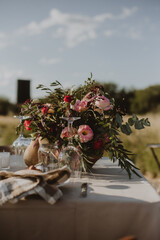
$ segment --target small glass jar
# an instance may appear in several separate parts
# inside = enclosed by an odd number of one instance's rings
[[[48,171],[50,171],[54,169],[59,168],[59,163],[58,159],[59,153],[59,149],[57,145],[58,144],[41,144],[38,151],[38,160],[39,164],[42,164],[45,172]]]

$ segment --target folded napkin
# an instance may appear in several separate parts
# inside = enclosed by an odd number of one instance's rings
[[[71,173],[68,167],[64,166],[64,167],[50,171],[45,173],[35,170],[31,170],[27,169],[14,172],[1,171],[0,174],[0,206],[8,201],[15,203],[20,199],[27,196],[34,194],[37,194],[47,201],[48,203],[53,204],[63,195],[61,191],[58,187],[60,185],[67,181],[69,178]]]

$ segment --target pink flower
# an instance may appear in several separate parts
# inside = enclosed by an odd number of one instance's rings
[[[89,141],[92,140],[94,134],[93,133],[92,129],[87,125],[80,125],[78,130],[78,134],[80,138],[81,143],[84,143]]]
[[[81,100],[83,101],[78,100],[78,102],[77,100],[74,106],[74,110],[78,112],[82,112],[86,110],[87,110],[87,103],[89,103],[85,100]]]
[[[83,101],[92,102],[96,97],[97,96],[92,96],[93,94],[93,92],[90,92],[84,96],[82,100]]]
[[[110,110],[112,107],[110,103],[110,100],[104,96],[97,96],[95,100],[95,106],[96,106],[101,109],[105,111]]]
[[[68,127],[65,127],[62,131],[60,137],[61,138],[63,139],[65,136],[65,138],[69,138],[69,134]],[[72,128],[72,132],[71,136],[73,136],[77,133],[77,129],[76,128]]]

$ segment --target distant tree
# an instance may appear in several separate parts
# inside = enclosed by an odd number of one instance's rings
[[[156,110],[160,104],[160,85],[155,85],[146,88],[142,90],[135,90],[133,98],[131,99],[130,106],[131,111],[139,114],[143,114],[152,111],[156,111]]]
[[[98,84],[100,84],[104,87],[104,91],[108,93],[109,95],[115,99],[117,106],[121,106],[119,107],[124,110],[127,114],[129,114],[131,113],[130,108],[130,102],[132,98],[133,100],[134,94],[134,90],[126,90],[125,88],[119,89],[117,84],[109,82],[107,83],[102,82],[98,82]]]
[[[8,115],[10,112],[15,113],[17,112],[17,108],[16,104],[14,104],[10,103],[8,99],[4,98],[0,98],[0,115]]]

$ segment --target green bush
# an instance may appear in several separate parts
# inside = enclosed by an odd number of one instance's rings
[[[15,104],[10,103],[8,99],[2,98],[0,98],[0,115],[2,115],[6,116],[10,114],[11,113],[17,113],[17,105]]]

